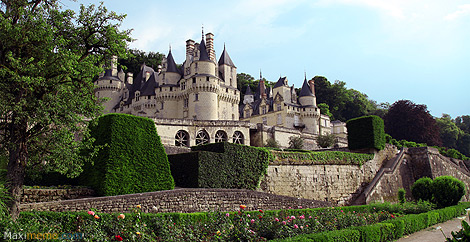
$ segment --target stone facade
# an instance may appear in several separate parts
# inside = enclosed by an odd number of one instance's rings
[[[300,96],[296,96],[294,88],[287,85],[287,78],[280,80],[273,90],[268,90],[264,85],[264,78],[260,80],[260,89],[252,98],[252,102],[245,101],[243,106],[239,108],[240,94],[237,85],[237,70],[225,47],[217,62],[214,47],[214,34],[203,34],[200,44],[192,40],[186,40],[186,57],[184,62],[178,67],[170,50],[156,70],[143,64],[140,73],[134,77],[132,73],[125,73],[117,70],[117,58],[112,59],[111,67],[95,81],[95,95],[99,98],[109,98],[104,104],[106,112],[125,113],[155,119],[157,130],[162,139],[164,145],[189,146],[212,142],[225,141],[239,143],[256,146],[263,146],[267,138],[274,138],[284,147],[288,147],[289,137],[293,136],[305,138],[306,149],[318,148],[314,137],[320,134],[335,133],[339,138],[336,146],[348,146],[345,141],[346,127],[344,123],[337,123],[335,129],[327,116],[321,114],[317,106],[312,83],[304,84]],[[264,128],[258,129],[257,123],[272,127],[267,133]],[[249,117],[243,117],[245,113],[249,113]],[[247,128],[247,123],[254,124]],[[244,97],[249,99],[250,95]]]
[[[132,212],[136,205],[141,205],[142,212],[149,213],[186,212],[184,213],[207,211],[238,211],[241,204],[246,205],[248,210],[259,210],[257,209],[269,210],[293,208],[312,208],[330,206],[330,203],[318,201],[288,197],[248,190],[230,189],[194,189],[186,188],[167,191],[152,192],[146,193],[104,197],[38,203],[20,204],[20,211],[87,211],[92,208],[99,212]]]

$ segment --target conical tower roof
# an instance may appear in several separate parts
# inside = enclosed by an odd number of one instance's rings
[[[166,72],[180,73],[178,71],[178,70],[177,66],[172,55],[171,48],[167,57],[167,65]]]
[[[235,67],[235,66],[232,61],[227,51],[226,50],[225,46],[224,44],[224,49],[218,62],[219,65],[225,65],[223,64],[230,66]]]
[[[204,39],[204,37],[201,41],[200,46],[199,44],[200,55],[199,60],[202,61],[208,61],[210,60],[206,47]]]
[[[301,90],[299,94],[299,97],[308,96],[314,96],[306,79],[304,79],[304,82]]]

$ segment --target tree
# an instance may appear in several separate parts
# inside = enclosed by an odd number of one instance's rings
[[[463,131],[468,134],[470,134],[470,115],[464,115],[462,116],[457,116],[459,117],[455,118],[455,121],[454,121],[459,128]]]
[[[439,128],[437,125],[436,121],[429,112],[426,105],[418,105],[409,100],[400,100],[393,103],[384,119],[385,125],[385,131],[397,140],[404,140],[413,141],[419,143],[425,143],[429,145],[441,146],[441,141],[439,135]]]
[[[0,102],[0,150],[9,156],[7,171],[7,186],[12,199],[8,206],[14,220],[17,216],[25,170],[29,166],[45,165],[51,169],[74,176],[81,172],[80,168],[84,161],[79,154],[80,150],[80,137],[87,136],[85,119],[92,119],[101,113],[102,108],[95,97],[93,80],[99,72],[103,71],[101,67],[114,55],[125,58],[127,43],[132,40],[128,37],[130,32],[117,30],[125,16],[110,12],[102,5],[98,7],[91,5],[87,7],[82,5],[78,16],[71,10],[61,11],[58,0],[36,0],[32,1],[20,0],[2,0],[0,7]]]
[[[122,68],[134,74],[135,77],[139,72],[140,72],[142,64],[147,64],[145,65],[150,66],[153,68],[157,68],[161,63],[163,59],[164,55],[160,53],[156,52],[151,52],[147,53],[143,51],[136,49],[133,49],[129,50],[129,57],[124,59],[120,59],[119,62]]]
[[[316,106],[320,109],[320,113],[324,115],[327,115],[330,119],[330,121],[333,117],[333,116],[330,111],[329,108],[328,104],[324,103],[320,103]]]
[[[439,128],[440,137],[442,141],[442,145],[449,148],[457,148],[457,143],[459,139],[459,138],[463,133],[463,132],[452,120],[449,114],[443,114],[441,118],[436,118],[436,122]]]

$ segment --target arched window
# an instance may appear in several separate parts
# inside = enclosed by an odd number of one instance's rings
[[[239,131],[235,131],[232,138],[233,139],[233,143],[240,144],[244,144],[244,137],[243,133]]]
[[[183,130],[179,130],[175,136],[175,146],[180,146],[189,147],[189,133]]]
[[[215,137],[215,142],[226,142],[227,140],[227,135],[225,131],[221,130],[220,130],[216,132]]]
[[[210,140],[209,136],[207,132],[203,130],[200,130],[196,135],[196,145],[200,145],[209,143],[210,141]]]

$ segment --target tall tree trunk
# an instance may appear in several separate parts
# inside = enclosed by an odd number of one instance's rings
[[[22,194],[25,170],[27,160],[26,135],[26,125],[16,124],[10,124],[13,126],[10,130],[12,134],[16,136],[14,144],[9,149],[9,160],[7,168],[7,186],[11,199],[8,204],[13,221],[17,219],[19,215],[19,207]]]

